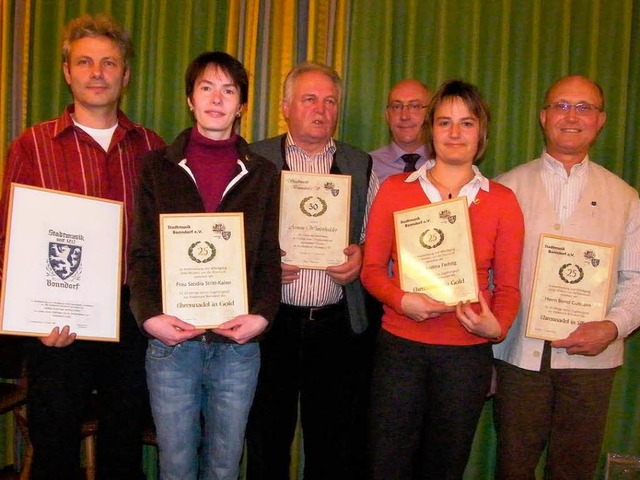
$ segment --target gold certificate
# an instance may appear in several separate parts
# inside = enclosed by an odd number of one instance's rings
[[[540,238],[536,267],[527,324],[526,336],[552,341],[565,338],[580,325],[586,322],[602,320],[606,312],[615,256],[615,246],[611,245],[546,234],[542,234]]]
[[[68,326],[78,339],[117,342],[119,338],[123,210],[122,203],[114,201],[12,183],[10,187],[9,208],[0,312],[0,333],[33,336],[47,336],[54,327]]]
[[[213,213],[209,214],[160,214],[162,284],[163,310],[165,314],[172,315],[199,328],[214,328],[239,315],[248,313],[248,303],[245,258],[244,227],[244,218],[242,213]]]
[[[327,175],[286,171],[282,170],[280,209],[279,238],[281,249],[286,252],[282,262],[303,268],[314,269],[324,269],[329,266],[339,265],[345,262],[344,250],[349,244],[350,198],[351,177],[346,175]]]
[[[399,266],[400,284],[403,291],[415,293],[423,293],[448,305],[455,305],[460,301],[478,302],[478,286],[475,259],[466,196],[396,212],[394,212],[394,222]]]

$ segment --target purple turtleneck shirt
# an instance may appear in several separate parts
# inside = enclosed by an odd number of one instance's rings
[[[185,151],[187,165],[194,175],[199,192],[207,212],[215,212],[222,198],[223,192],[236,173],[238,168],[237,161],[239,156],[236,144],[238,137],[234,132],[227,140],[212,140],[202,135],[195,126],[191,131],[191,136]]]

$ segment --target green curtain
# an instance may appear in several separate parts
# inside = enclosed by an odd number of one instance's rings
[[[632,121],[638,113],[638,37],[640,33],[640,2],[631,0],[526,0],[433,0],[427,1],[353,0],[349,39],[350,44],[346,102],[343,114],[342,136],[346,140],[365,149],[373,149],[389,141],[383,117],[386,93],[391,85],[402,78],[417,77],[434,89],[448,78],[460,78],[477,84],[490,104],[493,122],[489,147],[482,167],[485,173],[491,175],[508,169],[540,153],[542,143],[537,117],[545,90],[558,77],[571,73],[584,74],[597,80],[606,92],[608,121],[593,151],[593,157],[635,185],[637,168],[633,156],[640,140],[637,122]]]
[[[247,61],[252,77],[253,112],[248,138],[274,133],[282,128],[277,109],[285,65],[306,59],[305,55],[321,61],[337,62],[345,82],[345,97],[337,136],[368,151],[389,142],[384,116],[387,91],[394,82],[407,77],[416,77],[434,88],[448,78],[461,78],[479,85],[492,109],[489,149],[480,168],[490,177],[537,156],[543,145],[537,118],[545,90],[556,78],[569,73],[585,74],[599,81],[605,90],[608,120],[592,152],[593,159],[620,175],[632,185],[639,187],[640,105],[640,0],[288,0],[284,2],[269,0],[1,0],[2,22],[1,119],[11,126],[35,123],[56,116],[71,99],[61,74],[59,37],[66,21],[82,13],[106,11],[125,24],[133,33],[136,54],[130,85],[122,107],[132,119],[156,130],[168,141],[191,122],[184,98],[183,75],[188,62],[202,50],[226,49]],[[618,373],[612,397],[603,452],[615,452],[640,455],[640,361],[640,335],[628,339],[625,365]],[[466,479],[493,479],[495,438],[489,400],[480,421]],[[17,37],[25,49],[25,84],[9,84],[7,52]],[[24,89],[25,119],[8,111],[13,100],[21,102],[20,89]],[[155,450],[147,448],[145,469],[155,478]],[[5,122],[0,145],[6,149],[10,129]],[[26,18],[9,19],[18,4]],[[247,52],[248,45],[255,45],[256,53]]]

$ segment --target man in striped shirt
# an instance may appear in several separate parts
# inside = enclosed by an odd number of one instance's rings
[[[282,302],[273,326],[261,344],[262,364],[254,404],[248,426],[248,480],[289,478],[290,449],[296,426],[299,398],[304,442],[305,480],[356,479],[363,475],[362,455],[364,451],[362,415],[368,362],[363,333],[367,328],[363,287],[358,279],[362,260],[361,247],[368,209],[378,186],[377,178],[371,172],[371,159],[365,152],[333,139],[338,115],[342,85],[340,77],[332,68],[320,64],[304,63],[292,69],[285,80],[281,108],[289,129],[287,134],[252,144],[251,149],[273,162],[281,169],[320,174],[338,173],[351,176],[351,188],[349,245],[344,252],[348,260],[341,265],[321,270],[304,269],[282,263]]]
[[[27,340],[28,406],[30,437],[34,447],[32,479],[67,480],[80,478],[80,429],[92,390],[97,389],[99,428],[97,455],[98,479],[144,479],[141,463],[141,435],[146,399],[144,368],[145,341],[138,329],[128,306],[129,293],[126,284],[126,257],[129,241],[134,192],[143,154],[165,144],[157,134],[129,120],[119,108],[122,92],[129,81],[132,46],[129,32],[105,15],[84,15],[68,23],[63,38],[63,74],[73,96],[73,104],[67,107],[60,117],[31,127],[13,142],[8,153],[2,201],[2,219],[0,245],[4,246],[9,186],[13,182],[124,202],[124,225],[120,333],[120,343],[76,341],[76,334],[67,326],[54,328],[47,337]]]

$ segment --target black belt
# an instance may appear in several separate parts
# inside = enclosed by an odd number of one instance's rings
[[[306,307],[287,304],[282,303],[280,306],[280,312],[289,316],[293,316],[301,318],[305,320],[314,321],[321,321],[325,319],[333,318],[344,310],[346,306],[344,300],[338,303],[320,307]]]

